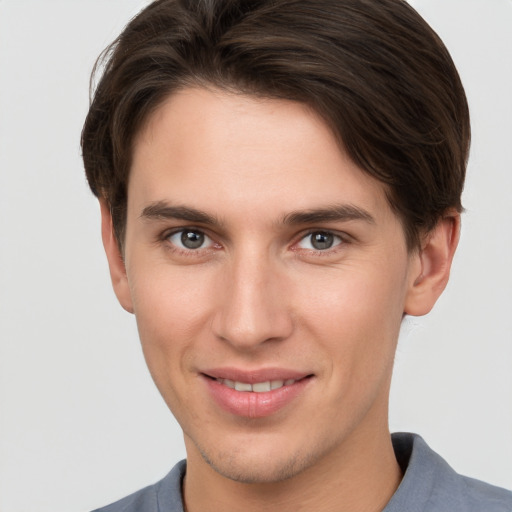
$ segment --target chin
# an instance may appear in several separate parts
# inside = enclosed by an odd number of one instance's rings
[[[257,446],[255,450],[234,450],[227,452],[208,453],[199,447],[199,451],[204,461],[219,474],[233,481],[250,484],[267,484],[281,482],[292,478],[301,473],[316,462],[321,456],[317,450],[311,450],[312,453],[296,453],[290,454],[280,453],[276,450],[262,450]]]

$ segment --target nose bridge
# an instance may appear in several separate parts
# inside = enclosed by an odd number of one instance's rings
[[[267,341],[283,339],[291,333],[292,327],[292,320],[288,309],[287,302],[282,300],[284,279],[283,274],[278,261],[270,256],[268,252],[259,250],[253,247],[234,254],[225,270],[223,291],[220,295],[214,322],[215,334],[237,348],[249,349]]]

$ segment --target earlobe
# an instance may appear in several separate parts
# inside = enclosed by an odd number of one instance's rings
[[[419,264],[411,267],[415,269],[415,275],[411,275],[411,282],[406,299],[404,313],[415,316],[421,316],[429,313],[448,283],[453,257],[458,244],[460,232],[460,215],[455,211],[450,211],[440,219],[436,226],[427,236],[419,252],[413,256]]]
[[[111,213],[108,204],[104,199],[100,199],[101,221],[102,240],[108,261],[111,279],[114,291],[122,307],[128,312],[133,313],[133,307],[129,285],[124,262],[114,233]]]

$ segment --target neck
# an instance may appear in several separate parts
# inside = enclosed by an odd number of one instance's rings
[[[261,512],[279,510],[283,512],[293,512],[314,510],[324,512],[379,512],[383,510],[400,483],[402,475],[394,454],[389,432],[386,427],[377,434],[374,430],[366,432],[360,430],[336,450],[328,454],[312,466],[291,478],[280,482],[264,483],[242,483],[231,480],[219,474],[206,464],[197,450],[187,445],[188,458],[187,471],[183,492],[187,512],[199,512],[205,510],[213,512]]]

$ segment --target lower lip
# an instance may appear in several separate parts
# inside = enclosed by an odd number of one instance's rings
[[[204,376],[209,391],[215,401],[221,408],[230,413],[239,416],[247,418],[261,418],[269,416],[277,412],[283,408],[296,398],[304,389],[311,380],[310,376],[297,381],[290,385],[266,392],[242,392],[228,387],[215,380]]]

